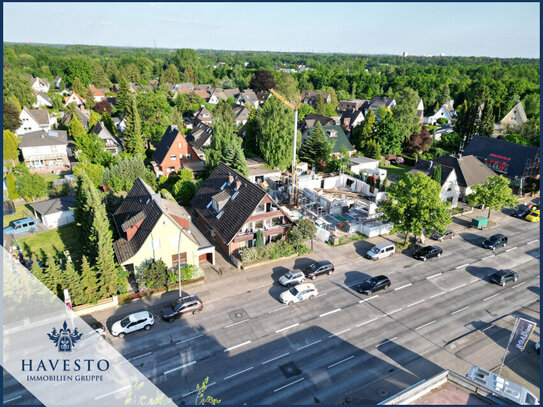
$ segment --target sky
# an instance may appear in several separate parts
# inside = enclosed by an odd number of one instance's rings
[[[366,54],[401,54],[405,51],[410,55],[435,55],[539,58],[540,40],[540,3],[308,3],[14,3],[3,2],[3,38],[5,42],[22,42],[56,44],[77,44],[144,47],[177,48],[303,52],[332,52]]]

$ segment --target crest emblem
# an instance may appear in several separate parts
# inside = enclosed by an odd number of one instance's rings
[[[73,332],[67,326],[66,320],[61,329],[57,332],[56,328],[53,328],[52,332],[47,334],[50,340],[54,342],[59,352],[71,352],[72,348],[75,344],[81,337],[83,333],[79,333],[77,328],[74,328]]]

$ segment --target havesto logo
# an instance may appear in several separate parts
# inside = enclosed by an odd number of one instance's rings
[[[27,381],[55,382],[67,382],[71,381],[88,382],[104,381],[103,373],[109,369],[111,363],[106,359],[96,359],[91,356],[96,353],[90,341],[84,347],[89,347],[89,354],[82,358],[74,357],[70,357],[72,350],[82,350],[75,347],[83,345],[84,340],[78,343],[83,335],[76,327],[70,328],[65,320],[63,324],[59,330],[54,326],[50,332],[43,336],[48,337],[58,352],[63,354],[66,358],[24,359],[21,360],[21,371],[26,373]]]

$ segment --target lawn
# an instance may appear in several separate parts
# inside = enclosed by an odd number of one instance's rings
[[[16,212],[14,214],[6,216],[3,217],[3,227],[7,227],[11,221],[23,218],[27,216],[33,216],[33,212],[30,208],[25,205],[16,205],[15,208]]]
[[[74,261],[79,261],[81,254],[81,245],[79,241],[79,235],[75,224],[71,224],[60,228],[30,236],[16,241],[19,243],[19,247],[23,250],[25,258],[29,258],[33,254],[37,254],[40,258],[44,258],[44,253],[50,253],[55,254],[58,252],[62,252],[67,249],[69,250],[71,256]]]
[[[397,180],[398,179],[404,174],[412,169],[412,167],[404,164],[393,164],[395,165],[382,166],[384,165],[379,165],[379,169],[380,168],[387,170],[387,176],[389,179],[393,179]]]

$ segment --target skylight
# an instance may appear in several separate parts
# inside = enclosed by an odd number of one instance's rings
[[[217,219],[221,219],[219,218],[223,215],[224,211],[225,210],[221,210],[216,216]]]
[[[220,189],[223,190],[224,190],[225,186],[229,183],[227,182],[223,183],[223,184]]]
[[[208,208],[212,205],[213,201],[211,199],[210,201],[207,205],[206,208]]]

